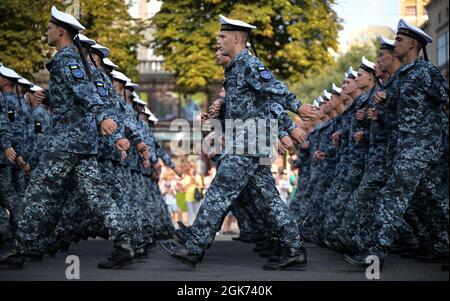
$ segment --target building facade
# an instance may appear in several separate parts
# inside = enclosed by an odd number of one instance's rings
[[[431,0],[426,7],[429,17],[427,22],[422,25],[422,29],[433,38],[433,43],[427,46],[427,51],[430,62],[437,66],[441,71],[445,78],[449,81],[449,4],[448,0]]]
[[[409,23],[419,27],[423,24],[428,20],[428,12],[426,6],[430,1],[428,0],[400,0],[400,14],[401,18],[403,18]]]

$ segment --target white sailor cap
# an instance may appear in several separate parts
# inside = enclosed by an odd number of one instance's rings
[[[108,58],[110,55],[110,50],[109,48],[96,43],[96,44],[91,47],[91,50],[95,51],[100,54],[101,57],[104,58]]]
[[[392,40],[388,39],[382,35],[380,37],[380,49],[386,49],[393,50],[395,47],[395,40]]]
[[[330,94],[327,90],[323,90],[322,98],[327,100],[331,100],[331,92]]]
[[[316,98],[313,102],[313,105],[317,108],[321,107],[320,106],[320,105],[317,99]]]
[[[349,75],[346,71],[344,74],[344,79],[343,77],[344,81],[349,77]]]
[[[375,63],[372,62],[368,60],[363,56],[362,58],[361,65],[359,67],[370,73],[375,73]]]
[[[136,103],[141,105],[146,106],[146,103],[138,97],[133,97],[132,101]]]
[[[74,34],[76,34],[80,31],[84,30],[85,28],[84,26],[80,24],[76,18],[69,14],[60,11],[54,6],[52,6],[51,13],[51,22],[65,29]]]
[[[103,62],[105,65],[110,67],[114,69],[119,67],[110,60],[110,59],[105,57],[104,59],[103,57]]]
[[[356,79],[357,75],[357,72],[351,67],[353,66],[350,66],[347,71],[348,77],[349,78]]]
[[[92,46],[96,44],[96,41],[92,39],[91,39],[86,36],[82,34],[78,34],[77,36],[81,43],[85,45]]]
[[[135,89],[139,88],[139,85],[130,81],[128,81],[125,85],[126,88],[129,88],[134,90]]]
[[[408,23],[403,19],[400,19],[397,28],[397,34],[401,34],[406,35],[414,39],[419,41],[424,46],[428,43],[432,43],[433,39],[421,29],[415,26]]]
[[[30,91],[35,92],[41,91],[43,90],[40,86],[34,85],[30,88]]]
[[[2,65],[0,65],[0,75],[7,78],[15,80],[18,80],[22,78],[22,77],[18,75],[15,71]]]
[[[148,121],[151,121],[156,124],[158,122],[158,118],[156,118],[156,117],[152,112],[148,119],[150,120]]]
[[[326,102],[328,101],[326,100],[321,96],[320,95],[317,99],[317,100],[319,104],[320,105],[321,105]]]
[[[18,81],[18,83],[29,87],[33,87],[35,85],[29,81],[28,80],[24,78],[20,78]]]
[[[342,91],[342,89],[338,87],[333,83],[332,86],[332,94],[340,95]]]
[[[125,84],[130,81],[132,80],[126,76],[126,75],[121,72],[114,70],[111,73],[112,78],[123,82]]]
[[[255,26],[239,20],[236,20],[228,18],[222,15],[221,14],[219,19],[220,21],[221,29],[219,30],[230,31],[240,31],[251,32],[252,29],[256,29],[257,27]]]
[[[131,97],[134,98],[139,98],[139,96],[136,92],[132,92]]]
[[[148,116],[151,116],[152,112],[146,107],[144,107],[143,113]]]

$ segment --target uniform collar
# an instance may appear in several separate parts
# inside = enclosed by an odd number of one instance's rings
[[[75,46],[76,45],[71,44],[68,44],[62,48],[51,58],[49,62],[46,63],[46,69],[50,71],[52,66],[61,56],[66,55],[70,55],[75,56],[79,53],[78,52]]]
[[[239,54],[234,57],[234,58],[225,68],[226,71],[230,70],[236,62],[240,60],[249,55],[248,49],[244,48]]]

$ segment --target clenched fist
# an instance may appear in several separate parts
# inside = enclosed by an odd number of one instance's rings
[[[292,139],[295,143],[300,144],[306,141],[307,137],[307,136],[306,132],[301,129],[297,127],[293,129],[289,134]]]
[[[302,104],[298,111],[298,115],[304,120],[311,119],[316,117],[318,112],[317,108],[311,104]]]
[[[105,136],[109,136],[113,134],[117,129],[117,125],[116,122],[109,118],[103,120],[100,127],[101,129],[101,134]]]

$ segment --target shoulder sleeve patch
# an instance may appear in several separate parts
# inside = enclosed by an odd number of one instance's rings
[[[70,69],[71,73],[75,79],[80,80],[85,78],[85,73],[83,69],[77,64],[69,64],[68,67]]]
[[[263,66],[261,66],[257,68],[258,71],[262,79],[267,80],[268,80],[272,79],[272,75],[270,71],[269,71]]]
[[[95,85],[97,89],[97,93],[98,91],[99,96],[104,97],[108,96],[108,94],[105,86],[103,82],[99,81],[97,81],[96,80]]]

